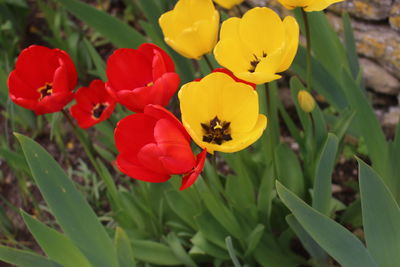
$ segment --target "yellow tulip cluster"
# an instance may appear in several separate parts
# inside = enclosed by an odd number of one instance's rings
[[[281,78],[279,74],[289,68],[296,54],[299,40],[299,25],[293,17],[287,16],[282,20],[272,9],[256,7],[246,12],[242,18],[234,17],[225,20],[222,24],[218,40],[219,21],[220,17],[211,0],[179,0],[173,9],[160,17],[159,21],[166,43],[179,53],[187,58],[198,59],[213,51],[215,58],[219,64],[233,73],[234,78],[224,73],[211,73],[199,81],[194,81],[184,85],[179,92],[179,97],[183,124],[195,142],[210,153],[215,151],[234,152],[245,148],[257,140],[265,129],[267,124],[267,118],[259,113],[258,94],[249,83],[256,84],[262,84]],[[290,9],[300,7],[307,11],[316,11],[324,9],[331,4],[342,0],[278,0],[281,4]],[[306,112],[310,112],[315,104],[310,94],[305,91],[299,94],[299,101]],[[219,6],[228,9],[244,1],[242,0],[214,0]]]

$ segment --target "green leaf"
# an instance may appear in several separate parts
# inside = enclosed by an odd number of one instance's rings
[[[195,217],[198,227],[202,233],[205,239],[220,247],[221,248],[225,249],[225,239],[229,234],[221,225],[208,211],[204,211],[199,215]]]
[[[200,231],[195,234],[191,240],[191,241],[196,249],[195,248],[193,252],[191,248],[190,254],[199,252],[199,249],[205,253],[214,257],[218,259],[227,260],[229,259],[229,256],[226,250],[219,247],[210,242],[206,239],[201,231]]]
[[[197,265],[182,246],[181,242],[174,232],[170,232],[166,238],[165,239],[169,246],[177,257],[181,260],[184,265],[190,267],[197,267]]]
[[[265,226],[261,224],[258,224],[253,230],[250,234],[246,240],[247,248],[245,253],[245,257],[251,254],[255,249],[259,243],[263,235],[265,230]]]
[[[207,208],[217,221],[233,236],[239,239],[243,236],[242,228],[240,226],[237,220],[231,211],[226,206],[222,201],[221,198],[216,196],[208,187],[202,179],[199,179],[195,185],[198,187],[203,200]]]
[[[38,143],[27,137],[19,134],[15,134],[21,145],[34,179],[50,209],[65,233],[70,239],[81,251],[94,266],[99,267],[111,267],[118,266],[115,249],[109,237],[93,211],[81,194],[77,190],[57,163]]]
[[[296,155],[287,145],[282,143],[275,149],[276,160],[275,162],[278,175],[278,180],[287,187],[291,189],[295,194],[302,198],[304,197],[304,179],[302,170],[299,162]]]
[[[117,252],[119,264],[119,267],[135,267],[136,265],[134,258],[134,256],[130,242],[130,241],[127,235],[123,229],[119,227],[116,228],[116,229],[114,241]]]
[[[347,58],[349,62],[350,69],[353,75],[353,78],[356,79],[360,71],[358,56],[356,49],[356,44],[353,31],[349,14],[345,11],[342,15],[342,19],[344,32],[344,43],[346,50]]]
[[[307,233],[329,254],[344,267],[376,267],[378,266],[368,251],[361,242],[361,241],[345,228],[339,224],[324,215],[313,209],[277,181],[276,186],[279,196],[284,203],[291,211],[297,220]]]
[[[329,216],[330,209],[331,205],[331,197],[332,193],[331,190],[332,184],[331,179],[335,163],[338,146],[338,140],[336,136],[330,133],[329,133],[327,137],[316,165],[315,176],[314,180],[313,201],[313,208],[325,215]]]
[[[83,2],[75,0],[53,0],[63,5],[67,10],[73,14],[78,18],[100,33],[118,47],[123,48],[135,48],[147,40],[137,31],[128,25],[124,23],[116,18],[104,12],[98,10],[92,6]]]
[[[164,266],[168,266],[181,265],[183,264],[181,260],[177,257],[169,247],[161,243],[156,242],[147,240],[132,240],[131,244],[133,249],[135,258],[142,261],[150,263]]]
[[[200,211],[199,207],[192,201],[186,201],[183,195],[187,191],[180,192],[171,190],[165,193],[166,199],[169,206],[179,217],[193,229],[197,229],[194,219],[195,217]]]
[[[368,249],[377,262],[380,267],[387,267],[396,266],[400,259],[400,209],[388,188],[384,184],[378,174],[370,167],[358,158],[359,168],[359,173],[361,200],[362,205],[363,223],[366,241]]]
[[[333,126],[332,128],[332,132],[337,136],[338,140],[341,140],[343,138],[350,126],[353,121],[353,119],[355,116],[356,112],[351,110],[345,110],[343,113]]]
[[[64,267],[42,256],[33,253],[28,251],[20,250],[8,247],[0,246],[0,260],[21,267]]]
[[[88,267],[92,266],[88,261],[82,254],[80,250],[65,236],[55,230],[36,220],[22,210],[22,216],[28,228],[33,235],[40,246],[49,258],[61,264],[65,267],[74,267],[79,266],[84,267]]]
[[[107,80],[106,71],[106,65],[103,60],[99,54],[90,42],[85,38],[84,40],[83,38],[83,42],[86,47],[93,62],[95,67],[96,67],[96,71],[98,76],[101,80],[105,81]]]
[[[319,267],[328,267],[328,257],[324,250],[320,247],[304,229],[299,223],[296,219],[293,214],[291,214],[286,217],[286,220],[290,227],[296,234],[307,251],[318,264]]]
[[[350,75],[346,69],[342,69],[342,78],[343,87],[348,89],[346,91],[346,96],[350,105],[356,112],[354,123],[355,123],[359,134],[363,136],[368,149],[368,153],[372,161],[373,166],[383,178],[390,189],[392,189],[391,183],[395,183],[389,175],[385,175],[388,170],[387,166],[388,160],[388,146],[383,131],[372,107],[369,103],[366,96],[356,82]],[[400,195],[395,197],[400,199]],[[393,190],[395,187],[393,184]]]
[[[225,240],[226,246],[228,250],[228,252],[233,263],[234,267],[241,267],[241,265],[236,255],[237,252],[235,250],[232,243],[232,239],[229,235]]]

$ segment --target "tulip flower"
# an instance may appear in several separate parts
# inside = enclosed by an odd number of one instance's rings
[[[215,0],[213,1],[222,7],[226,9],[230,9],[234,6],[242,3],[245,0]]]
[[[212,71],[213,72],[220,72],[224,73],[228,75],[232,78],[237,82],[241,82],[249,85],[253,87],[253,89],[256,89],[256,84],[245,81],[236,77],[230,70],[223,68],[217,68]]]
[[[73,62],[67,53],[59,49],[52,49],[45,47],[36,45],[32,45],[22,51],[17,59],[15,68],[10,74],[8,78],[8,85],[10,98],[15,103],[27,109],[33,110],[38,115],[56,112],[62,110],[73,98],[73,90],[77,82],[77,73]]]
[[[219,72],[215,72],[208,75],[201,80],[188,83],[183,86],[178,93],[183,124],[195,143],[201,147],[206,149],[210,153],[217,151],[232,153],[244,149],[253,143],[261,136],[267,125],[267,120],[265,116],[259,113],[259,106],[257,93],[250,85],[236,81],[227,74]]]
[[[203,55],[211,52],[217,42],[219,25],[219,13],[214,7],[212,0],[179,0],[172,11],[164,13],[159,19],[159,23],[164,35],[164,38],[167,44],[180,54],[188,58],[198,59]]]
[[[88,128],[100,122],[108,119],[111,115],[115,107],[116,102],[113,97],[109,94],[105,88],[105,83],[100,80],[95,80],[90,83],[89,87],[81,87],[75,95],[76,104],[70,108],[70,112],[73,117],[77,120],[78,124],[81,128]]]
[[[119,152],[116,162],[120,171],[133,178],[144,181],[157,183],[167,181],[173,174],[183,174],[181,190],[185,189],[195,182],[203,168],[206,154],[205,150],[196,156],[192,152],[190,144],[191,139],[184,127],[171,113],[161,106],[155,105],[149,105],[144,108],[144,113],[139,113],[128,116],[119,122],[115,130],[115,136],[116,146]]]
[[[315,107],[315,101],[313,97],[308,91],[304,90],[300,90],[297,95],[299,104],[301,108],[304,112],[308,113],[313,111]]]
[[[214,49],[214,55],[219,64],[233,72],[235,76],[246,81],[257,84],[265,83],[282,77],[276,73],[283,72],[289,68],[294,58],[297,51],[299,36],[299,27],[294,17],[288,16],[282,21],[278,15],[272,10],[268,8],[253,8],[244,14],[243,18],[231,18],[223,22],[221,29],[219,41]]]
[[[285,8],[289,9],[293,9],[297,7],[300,7],[304,9],[304,11],[308,12],[315,11],[320,11],[335,3],[345,1],[343,0],[294,0],[278,0]]]
[[[106,87],[110,94],[120,103],[132,111],[141,113],[147,104],[154,104],[166,106],[179,87],[180,79],[178,75],[175,71],[174,63],[167,53],[157,46],[149,43],[141,44],[137,50],[128,48],[118,49],[108,58],[106,71],[108,79]]]

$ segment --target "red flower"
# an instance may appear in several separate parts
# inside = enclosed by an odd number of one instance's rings
[[[178,88],[180,80],[178,74],[175,73],[174,63],[167,53],[157,46],[149,43],[144,43],[137,50],[128,48],[118,49],[109,57],[107,64],[107,73],[108,81],[106,85],[107,89],[114,96],[117,101],[132,111],[137,112],[142,112],[144,108],[147,104],[154,104],[166,106]]]
[[[45,47],[36,45],[32,45],[21,52],[16,62],[16,67],[10,74],[8,78],[8,84],[10,97],[13,102],[23,107],[34,111],[37,115],[56,112],[60,110],[73,99],[73,95],[72,91],[76,85],[77,79],[77,75],[74,64],[67,53],[58,49],[52,49]]]
[[[78,123],[81,128],[87,128],[107,119],[110,117],[115,107],[116,102],[109,94],[105,88],[105,83],[100,80],[95,80],[87,87],[81,87],[75,95],[76,103],[70,110],[72,116],[76,119]]]
[[[181,191],[194,183],[203,168],[206,154],[205,150],[195,158],[190,146],[190,137],[181,123],[168,111],[164,108],[158,105],[149,105],[144,108],[144,113],[139,113],[127,116],[118,123],[115,132],[115,136],[116,146],[119,152],[116,162],[119,169],[124,173],[136,179],[155,183],[168,181],[173,174],[185,174],[184,179],[182,181]]]
[[[230,70],[223,68],[217,68],[212,71],[213,72],[220,72],[224,73],[228,75],[232,78],[237,82],[239,82],[247,84],[253,87],[253,89],[256,89],[256,84],[249,82],[243,80],[236,77]],[[199,81],[203,78],[197,78],[199,79],[195,79],[194,81]]]

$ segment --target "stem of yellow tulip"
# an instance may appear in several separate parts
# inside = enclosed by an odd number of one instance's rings
[[[91,143],[85,142],[84,137],[71,118],[69,114],[66,110],[62,110],[62,113],[68,122],[71,126],[75,135],[81,144],[91,163],[98,175],[102,178],[102,173],[98,164],[96,161],[94,156],[92,152],[93,148],[89,145]]]
[[[311,89],[312,66],[311,49],[311,35],[307,12],[304,11],[304,9],[301,9],[304,23],[306,37],[307,55],[307,89],[310,93]]]
[[[210,60],[206,54],[204,54],[203,57],[205,60],[207,64],[210,69],[211,73],[214,69]]]

